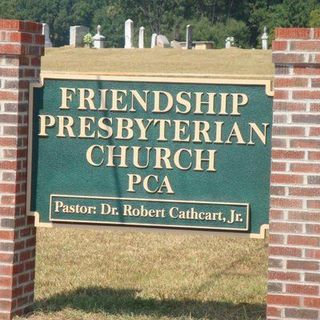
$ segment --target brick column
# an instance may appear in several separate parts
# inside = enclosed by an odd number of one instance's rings
[[[35,230],[32,219],[26,217],[27,147],[28,119],[28,107],[29,83],[38,80],[40,71],[40,58],[43,53],[44,38],[41,34],[42,25],[38,23],[13,20],[0,20],[0,320],[12,319],[13,315],[25,313],[33,303],[34,287],[35,253]]]
[[[272,146],[271,194],[268,285],[267,310],[268,319],[320,319],[320,251],[319,247],[320,241],[320,29],[295,28],[289,29],[276,29],[276,39],[273,44],[273,59],[276,69],[275,75],[274,118]]]

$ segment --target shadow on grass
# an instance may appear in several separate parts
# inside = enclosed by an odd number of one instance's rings
[[[95,287],[89,287],[87,288],[80,288],[76,290],[55,295],[47,299],[36,301],[34,307],[34,311],[44,313],[49,313],[61,311],[66,308],[76,309],[86,313],[100,313],[112,315],[120,315],[151,316],[157,318],[164,316],[193,319],[234,320],[252,320],[265,319],[265,304],[234,304],[225,302],[186,300],[158,300],[150,298],[142,298],[138,296],[140,290],[130,289],[118,289]]]

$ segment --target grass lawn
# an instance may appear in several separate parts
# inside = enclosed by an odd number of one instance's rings
[[[241,320],[252,320],[265,319],[265,305],[267,262],[266,241],[179,234],[104,231],[100,230],[66,229],[37,229],[37,251],[35,309],[26,319],[33,320],[82,320],[149,320],[153,319],[170,320],[186,319]],[[61,48],[47,50],[43,62],[43,71],[135,73],[182,73],[246,75],[250,77],[271,77],[273,69],[270,51],[233,49],[225,50],[191,51],[173,50],[128,50],[112,49],[98,50]]]
[[[66,47],[58,48],[47,49],[45,55],[42,59],[43,70],[48,71],[63,71],[101,73],[181,73],[222,75],[247,75],[255,77],[271,77],[274,71],[273,65],[271,61],[271,51],[255,50],[247,50],[234,48],[230,49],[209,50],[149,49],[123,50],[125,49],[104,49],[100,50],[83,48],[73,49]]]

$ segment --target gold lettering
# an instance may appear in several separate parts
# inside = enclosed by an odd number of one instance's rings
[[[70,109],[70,107],[68,105],[68,101],[70,101],[71,103],[73,95],[71,95],[76,93],[76,89],[74,88],[62,88],[64,87],[60,88],[61,92],[61,104],[60,109]],[[69,93],[68,95],[68,91],[72,91]]]
[[[153,112],[158,113],[164,113],[170,111],[173,106],[173,99],[172,95],[168,92],[164,91],[153,91],[154,95],[154,107]],[[164,104],[161,104],[161,100],[162,102]],[[166,101],[166,103],[164,102],[162,101]],[[161,98],[162,95],[162,100]]]
[[[93,161],[93,155],[94,149],[100,149],[100,150],[103,156],[104,152],[104,148],[102,146],[98,145],[91,145],[87,150],[86,155],[86,159],[89,164],[93,166],[98,167],[102,165],[103,163],[103,159],[101,159],[101,161],[97,163]]]
[[[204,162],[208,162],[208,167],[206,171],[214,172],[216,171],[215,166],[215,160],[216,150],[210,150],[194,149],[195,153],[195,164],[194,171],[202,171],[206,170],[202,167],[202,163]],[[207,157],[209,158],[203,158],[202,155],[205,152],[207,152],[209,156]]]
[[[39,115],[40,121],[40,131],[38,135],[39,136],[43,137],[48,136],[46,128],[51,128],[55,126],[55,118],[51,115]]]
[[[235,94],[231,94],[233,99],[232,108],[231,116],[232,115],[240,115],[239,108],[241,106],[245,106],[248,102],[249,100],[247,95],[245,94],[237,93],[233,93]]]
[[[67,136],[72,137],[76,137],[73,131],[72,127],[74,124],[74,119],[70,116],[57,116],[59,125],[58,126],[58,132],[57,137],[66,137],[66,135],[64,133],[65,129],[67,132]]]
[[[79,93],[79,105],[78,110],[85,110],[87,109],[86,105],[88,106],[90,110],[96,110],[93,99],[94,99],[95,93],[93,89],[87,88],[80,88],[78,89]]]
[[[264,127],[263,132],[260,130],[258,126],[254,123],[249,123],[250,129],[250,140],[248,143],[248,145],[255,145],[255,143],[253,141],[253,133],[254,131],[264,145],[266,145],[267,135],[267,129],[269,125],[268,123],[262,123],[263,127]]]
[[[191,105],[190,101],[184,98],[183,99],[183,95],[186,95],[190,100],[191,98],[191,94],[190,92],[186,92],[182,91],[183,92],[178,92],[176,99],[178,104],[176,105],[176,111],[177,113],[186,114],[190,112],[191,110]],[[185,108],[184,110],[180,109],[178,103],[180,106],[184,106]]]
[[[231,138],[234,137],[236,137],[237,141],[236,143],[239,144],[245,144],[245,141],[244,141],[239,128],[238,124],[235,122],[230,133],[228,138],[225,144],[232,144]]]
[[[126,96],[127,96],[127,90],[111,90],[112,94],[112,106],[110,110],[111,111],[118,111],[123,112],[127,111],[127,105],[124,105],[122,106],[123,103],[123,97]],[[121,105],[122,107],[122,109],[121,110]]]

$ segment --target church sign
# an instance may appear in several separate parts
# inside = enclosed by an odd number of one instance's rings
[[[83,224],[87,225],[128,226],[142,228],[200,230],[210,232],[226,232],[254,237],[263,236],[268,223],[272,109],[272,94],[269,80],[241,80],[198,78],[173,78],[105,76],[73,76],[49,75],[42,79],[42,83],[34,86],[30,101],[30,109],[29,202],[30,213],[36,216],[38,225]]]

